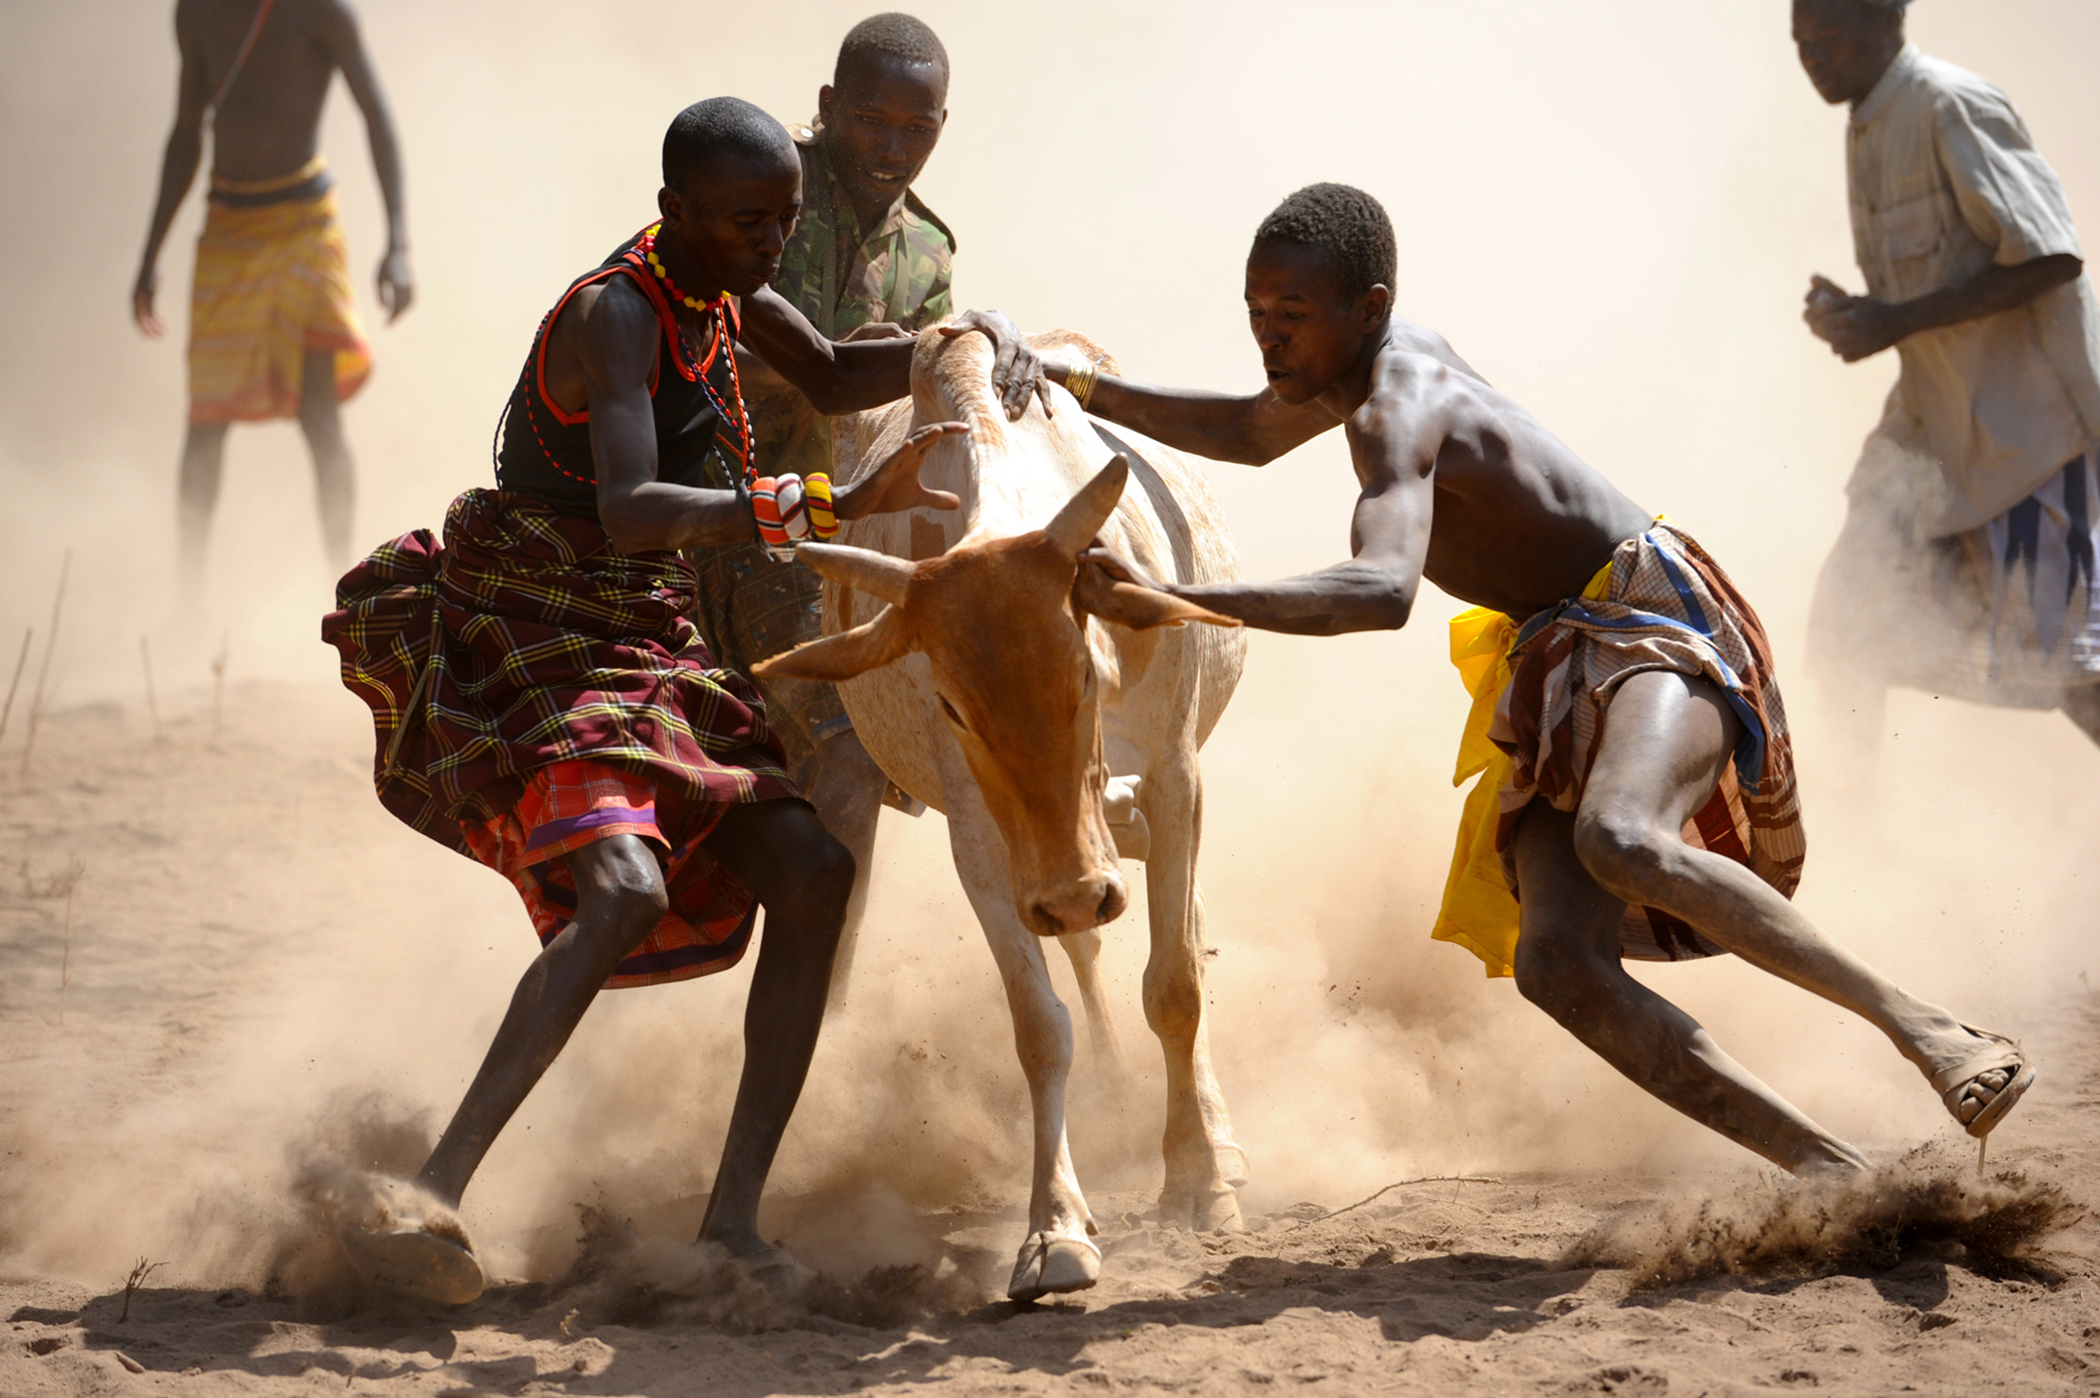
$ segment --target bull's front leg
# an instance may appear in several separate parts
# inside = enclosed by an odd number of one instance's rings
[[[1099,965],[1104,938],[1097,928],[1081,932],[1064,934],[1056,939],[1063,947],[1071,964],[1087,1020],[1091,1047],[1102,1079],[1119,1095],[1127,1094],[1131,1085],[1128,1064],[1108,1006]]]
[[[1204,907],[1194,873],[1202,820],[1200,779],[1191,752],[1181,764],[1162,764],[1142,795],[1153,841],[1147,872],[1151,949],[1144,979],[1144,1001],[1148,1022],[1162,1044],[1167,1081],[1167,1111],[1164,1137],[1165,1181],[1158,1210],[1162,1224],[1205,1230],[1236,1230],[1244,1226],[1234,1187],[1247,1181],[1245,1155],[1233,1140],[1229,1113],[1211,1066],[1203,1014]]]
[[[1073,1055],[1072,1019],[1050,982],[1042,939],[1026,928],[1017,914],[1004,842],[972,782],[950,778],[943,783],[950,797],[947,815],[956,867],[995,957],[1013,1018],[1016,1047],[1029,1088],[1033,1120],[1033,1168],[1028,1237],[1022,1245],[1009,1286],[1008,1296],[1020,1301],[1093,1287],[1100,1274],[1101,1252],[1090,1236],[1096,1229],[1072,1168],[1066,1129],[1066,1088]]]

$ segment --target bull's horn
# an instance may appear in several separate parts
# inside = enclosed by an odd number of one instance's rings
[[[892,605],[901,604],[913,570],[911,562],[872,550],[849,545],[804,543],[797,550],[796,557],[822,577],[868,594]]]
[[[1129,474],[1128,456],[1118,453],[1065,505],[1045,528],[1046,535],[1063,552],[1074,559],[1089,546],[1102,529],[1123,493]]]

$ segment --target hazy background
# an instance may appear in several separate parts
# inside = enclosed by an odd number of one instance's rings
[[[1359,183],[1386,202],[1400,234],[1399,302],[1635,497],[1699,536],[1757,603],[1778,647],[1805,773],[1811,852],[1802,905],[1901,982],[2015,1033],[2088,964],[2100,755],[2062,719],[1897,695],[1876,790],[1839,791],[1800,655],[1811,581],[1841,519],[1843,479],[1896,371],[1893,355],[1846,368],[1798,320],[1811,272],[1857,287],[1844,200],[1843,114],[1818,100],[1793,58],[1786,3],[1381,0],[1379,4],[1071,3],[1041,8],[919,3],[954,60],[950,126],[917,190],[958,231],[957,302],[1086,331],[1140,378],[1247,390],[1260,382],[1238,295],[1252,226],[1286,192],[1317,179]],[[1256,636],[1243,690],[1206,752],[1213,1046],[1256,1175],[1249,1207],[1350,1199],[1411,1172],[1556,1166],[1742,1168],[1749,1158],[1648,1102],[1454,948],[1426,941],[1459,803],[1448,777],[1465,700],[1445,654],[1448,601],[1429,588],[1405,633],[1324,640]],[[196,195],[177,221],[161,266],[168,341],[146,343],[129,324],[128,297],[175,92],[171,6],[103,0],[0,0],[0,656],[45,619],[63,548],[75,550],[57,705],[141,703],[136,639],[152,635],[167,711],[208,704],[207,660],[225,636],[236,702],[314,712],[313,750],[362,763],[370,731],[316,631],[329,600],[303,443],[289,423],[233,433],[205,617],[172,613],[172,512]],[[404,144],[417,303],[396,327],[380,326],[369,286],[384,234],[360,118],[338,84],[325,125],[378,370],[345,415],[360,474],[359,541],[437,524],[454,493],[489,480],[489,436],[537,321],[565,284],[652,215],[661,130],[686,102],[727,91],[806,120],[842,35],[872,4],[680,5],[363,0],[358,8]],[[304,943],[253,984],[247,1015],[195,1049],[225,1092],[161,1105],[122,1150],[186,1143],[220,1183],[257,1184],[336,1090],[374,1088],[407,1107],[450,1111],[533,945],[507,886],[395,826],[349,776],[330,799],[365,833],[356,859],[311,857],[274,887],[220,889],[225,906],[374,907],[376,923]],[[790,1190],[872,1175],[919,1207],[953,1196],[1025,1199],[1025,1116],[995,976],[949,870],[941,822],[888,817],[852,1010],[827,1038],[778,1178]],[[747,972],[604,1001],[469,1194],[469,1222],[514,1237],[593,1189],[640,1204],[704,1188],[725,1116]],[[1641,970],[1812,1115],[1879,1149],[1947,1126],[1933,1098],[1872,1030],[1733,961]],[[2088,229],[2100,227],[2100,148],[2089,56],[2100,49],[2100,8],[2081,0],[1918,0],[1913,37],[2010,91]],[[1297,572],[1341,557],[1353,485],[1338,433],[1261,472],[1220,465],[1214,475],[1250,575]],[[1087,1184],[1156,1188],[1157,1082],[1124,1111],[1079,1116],[1073,1134]],[[1136,1006],[1144,927],[1126,917],[1107,954],[1134,1063],[1157,1059]],[[92,1163],[121,1147],[82,1127],[77,1172],[41,1185],[44,1202],[107,1210]],[[85,1267],[132,1244],[16,1235],[35,1266]],[[178,1213],[188,1178],[129,1203],[155,1220]],[[199,910],[169,907],[164,936],[179,949]]]

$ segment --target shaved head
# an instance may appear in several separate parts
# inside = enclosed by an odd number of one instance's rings
[[[770,160],[798,164],[793,140],[778,120],[748,101],[727,96],[703,100],[684,109],[671,121],[662,146],[662,174],[666,187],[683,190],[702,166],[718,156],[729,155],[760,163]]]

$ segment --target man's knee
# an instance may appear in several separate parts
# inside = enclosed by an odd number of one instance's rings
[[[624,836],[594,843],[569,855],[568,862],[578,893],[578,922],[624,944],[623,951],[649,935],[668,911],[668,895],[660,865],[650,847],[637,836]]]
[[[813,829],[802,839],[803,847],[794,857],[804,872],[803,894],[810,900],[810,911],[842,912],[851,894],[858,864],[851,851],[818,823],[811,821]]]
[[[1644,815],[1608,808],[1596,811],[1585,809],[1577,814],[1573,834],[1576,855],[1589,874],[1603,889],[1634,903],[1671,881],[1684,844],[1676,831],[1664,831]]]
[[[326,468],[339,464],[333,459],[342,439],[340,416],[333,398],[321,402],[303,401],[300,407],[298,420],[303,434],[311,449],[328,454],[329,459],[319,463]]]
[[[1577,1028],[1608,1012],[1610,999],[1609,977],[1617,967],[1602,954],[1589,948],[1566,945],[1545,928],[1530,928],[1519,938],[1514,959],[1514,975],[1520,995],[1566,1027]]]
[[[856,861],[846,846],[828,832],[809,808],[797,803],[784,803],[769,824],[761,855],[765,871],[752,890],[771,918],[789,918],[817,922],[842,919],[855,877]]]

